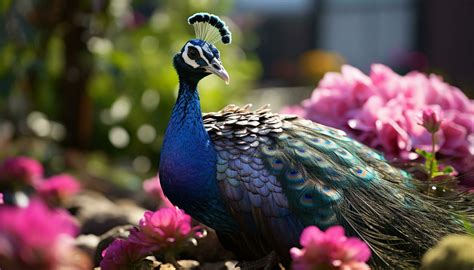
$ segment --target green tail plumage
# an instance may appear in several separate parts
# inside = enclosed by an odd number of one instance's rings
[[[304,225],[317,225],[322,228],[338,224],[343,225],[350,234],[357,236],[366,241],[373,251],[372,265],[376,268],[383,268],[396,265],[401,269],[418,268],[420,257],[443,236],[452,233],[465,233],[463,219],[472,220],[472,196],[467,194],[454,194],[448,198],[435,198],[422,194],[415,189],[416,181],[405,172],[389,165],[382,156],[369,148],[347,137],[340,131],[302,120],[293,121],[293,127],[288,127],[283,134],[276,137],[273,155],[269,155],[269,167],[275,158],[280,159],[286,166],[282,168],[278,177],[287,189],[286,193],[294,212],[304,220]]]
[[[241,108],[230,106],[220,112],[206,115],[204,121],[219,155],[217,167],[217,179],[234,217],[241,221],[242,233],[237,237],[257,244],[265,254],[275,249],[283,261],[288,259],[287,253],[291,245],[296,246],[298,240],[294,235],[285,237],[288,231],[297,232],[308,225],[316,225],[323,229],[338,224],[342,225],[350,235],[359,237],[369,245],[373,252],[371,264],[374,269],[398,268],[403,269],[418,268],[421,256],[443,236],[452,233],[464,233],[464,221],[473,222],[473,196],[468,194],[454,194],[448,198],[436,198],[425,195],[416,190],[417,183],[409,174],[388,164],[381,154],[349,138],[341,131],[295,117],[272,114],[266,107],[251,113],[247,107]],[[251,236],[252,241],[246,238],[260,232],[264,237]]]

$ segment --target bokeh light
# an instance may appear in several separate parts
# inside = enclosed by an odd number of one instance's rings
[[[109,134],[109,139],[113,146],[117,148],[124,148],[129,144],[130,138],[130,137],[127,131],[122,127],[114,127],[110,129]]]
[[[155,140],[156,136],[156,131],[154,127],[148,124],[144,124],[139,127],[137,131],[137,136],[140,141],[146,144],[152,143]]]

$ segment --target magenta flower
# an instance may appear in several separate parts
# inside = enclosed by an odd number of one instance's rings
[[[72,236],[77,235],[78,229],[76,223],[73,219],[67,212],[58,210],[51,210],[39,200],[32,200],[27,208],[20,208],[9,206],[0,206],[0,269],[11,269],[15,270],[26,269],[36,269],[40,270],[59,269],[61,265],[67,264],[69,259],[68,251],[73,249]]]
[[[370,269],[366,263],[370,257],[370,250],[366,243],[356,238],[348,237],[345,236],[343,227],[339,226],[333,226],[324,232],[313,226],[309,226],[303,230],[300,238],[300,242],[302,249],[296,248],[292,248],[290,252],[293,262],[292,269],[299,270],[321,269],[346,270],[366,270]]]
[[[161,186],[158,176],[144,181],[143,184],[143,188],[144,190],[151,198],[160,200],[160,205],[164,206],[162,207],[174,208],[174,206],[168,199],[164,194],[162,189]]]
[[[0,205],[3,204],[4,204],[3,195],[4,194],[0,192]]]
[[[196,237],[202,237],[203,232],[199,226],[192,227],[191,221],[191,217],[178,208],[162,208],[155,212],[146,211],[143,218],[139,221],[139,225],[138,229],[132,230],[129,240],[135,243],[151,247],[155,250],[164,249],[180,249],[187,243],[191,241]]]
[[[141,245],[127,240],[121,239],[116,239],[104,250],[102,254],[103,258],[100,263],[101,270],[117,270],[140,269],[146,269],[138,266],[144,263],[142,259],[148,255],[148,250]]]
[[[425,110],[437,111],[443,118],[436,136],[436,149],[440,160],[454,166],[460,173],[462,184],[474,186],[474,102],[465,96],[459,89],[444,82],[436,75],[427,75],[417,72],[412,72],[404,76],[400,76],[384,65],[374,64],[368,77],[359,70],[347,65],[342,67],[341,73],[327,73],[321,81],[310,98],[303,101],[300,105],[287,108],[286,111],[320,123],[345,130],[349,135],[367,145],[382,151],[390,159],[412,160],[418,158],[415,149],[431,150],[431,134],[422,126],[418,124],[419,115]]]
[[[37,185],[37,191],[40,197],[44,200],[55,205],[60,204],[79,192],[81,189],[80,183],[73,177],[65,174],[60,174],[46,179]]]
[[[424,109],[422,113],[422,121],[420,124],[430,133],[435,133],[439,130],[441,122],[440,116],[438,112],[437,112],[431,108],[427,107],[429,108]]]
[[[20,187],[25,185],[32,186],[39,183],[43,176],[43,166],[37,161],[28,157],[18,156],[20,157],[15,157],[4,160],[0,167],[0,185],[3,186]]]

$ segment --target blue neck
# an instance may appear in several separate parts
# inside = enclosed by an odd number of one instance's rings
[[[184,192],[184,189],[188,189],[191,185],[208,186],[210,181],[211,174],[214,173],[210,165],[215,165],[216,158],[216,154],[213,148],[208,134],[203,125],[202,116],[196,83],[180,80],[179,95],[173,110],[172,115],[165,136],[162,149],[160,165],[160,174],[163,169],[173,170],[177,173],[169,171],[165,172],[165,178],[169,183],[164,183],[164,190],[168,184],[170,187],[183,189],[180,193]],[[201,196],[195,193],[190,197],[183,197],[174,195],[177,201],[181,202],[185,200],[198,199],[192,197]],[[173,190],[172,194],[179,193]]]
[[[160,177],[161,185],[165,194],[173,204],[181,208],[197,220],[218,231],[228,232],[236,230],[237,226],[234,219],[230,216],[226,206],[220,194],[216,179],[216,165],[217,155],[202,122],[201,108],[197,88],[197,82],[187,81],[180,78],[179,93],[165,136],[161,151],[160,170]]]
[[[186,82],[180,81],[178,98],[173,110],[172,114],[165,137],[166,138],[173,134],[183,136],[180,140],[190,140],[201,145],[207,145],[211,142],[208,134],[204,127],[202,120],[202,114],[200,106],[200,101],[197,89],[197,83]]]
[[[216,163],[217,155],[208,134],[203,125],[198,93],[197,88],[197,83],[190,82],[185,80],[180,80],[180,85],[178,98],[173,110],[172,115],[165,136],[161,153],[160,168],[160,179],[163,190],[172,203],[183,209],[189,214],[198,220],[211,227],[221,230],[228,230],[235,225],[228,214],[224,203],[220,195],[216,180]]]

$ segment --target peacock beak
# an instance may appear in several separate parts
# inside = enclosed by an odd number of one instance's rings
[[[216,75],[223,80],[228,86],[230,79],[229,75],[227,72],[220,61],[215,58],[214,58],[209,66],[205,66],[204,69],[207,71]]]

